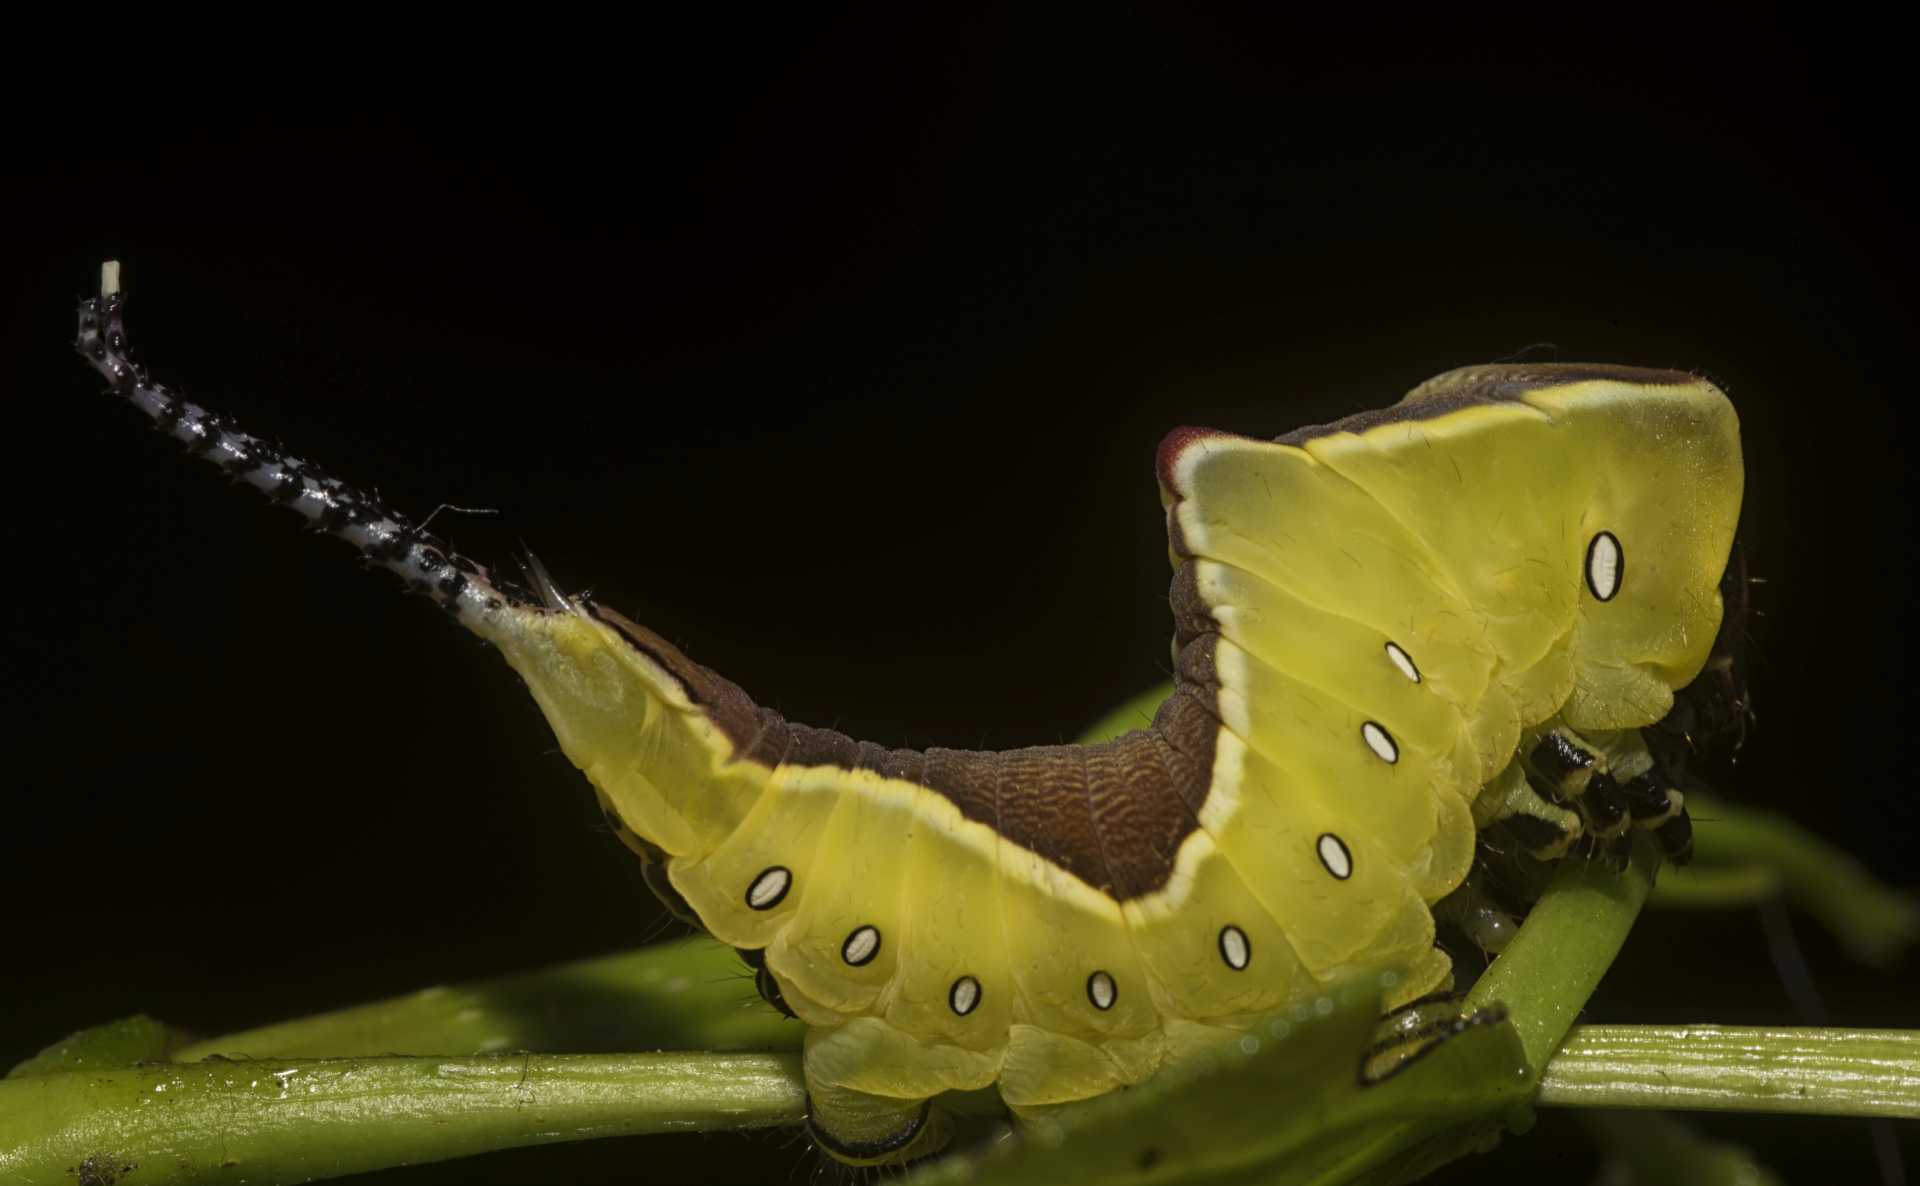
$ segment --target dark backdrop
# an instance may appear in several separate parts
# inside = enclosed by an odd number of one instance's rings
[[[595,25],[399,34],[389,21],[288,31],[222,27],[217,54],[179,37],[92,31],[10,79],[4,171],[8,787],[0,836],[6,1064],[81,1025],[140,1010],[211,1032],[640,942],[663,918],[510,672],[433,613],[148,433],[68,351],[74,305],[107,255],[125,260],[134,339],[158,375],[419,514],[444,501],[500,510],[436,523],[482,560],[533,547],[559,578],[650,624],[790,716],[890,743],[993,746],[1056,741],[1165,672],[1167,561],[1150,461],[1164,431],[1189,422],[1266,435],[1387,401],[1439,369],[1516,354],[1699,369],[1739,405],[1750,468],[1745,530],[1762,587],[1754,629],[1760,726],[1730,793],[1786,810],[1893,880],[1912,883],[1915,824],[1906,711],[1912,539],[1906,417],[1914,342],[1909,99],[1891,34],[1814,15],[1780,19],[1669,8],[1572,24],[1315,16],[958,13],[679,17],[633,29]],[[1755,920],[1651,917],[1589,1014],[1599,1020],[1795,1021]],[[801,1154],[781,1140],[684,1137],[516,1153],[379,1180],[785,1180]],[[1876,1173],[1864,1123],[1706,1119],[1805,1181]],[[1914,1025],[1913,965],[1870,976],[1803,922],[1808,958],[1836,1022]],[[1549,1114],[1538,1132],[1451,1175],[1585,1174],[1591,1152],[1570,1120]]]

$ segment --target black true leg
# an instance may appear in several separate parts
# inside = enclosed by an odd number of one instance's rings
[[[1563,787],[1567,796],[1577,794],[1581,775],[1595,766],[1598,756],[1588,747],[1563,730],[1553,729],[1545,733],[1525,757],[1529,775],[1554,789],[1552,793],[1558,797]]]
[[[1502,817],[1503,826],[1530,852],[1549,859],[1571,849],[1616,861],[1625,860],[1632,831],[1652,831],[1671,864],[1686,864],[1692,853],[1692,824],[1666,763],[1670,729],[1666,722],[1638,733],[1604,734],[1590,740],[1564,727],[1547,728],[1523,754],[1519,768],[1537,801],[1529,809],[1524,805]],[[1579,825],[1569,831],[1553,815],[1572,815]]]
[[[1608,841],[1626,834],[1629,826],[1628,804],[1604,754],[1589,741],[1561,727],[1547,730],[1525,756],[1523,764],[1530,785],[1546,800],[1569,807],[1580,815],[1583,835],[1593,841]]]
[[[1541,792],[1521,761],[1515,760],[1482,790],[1482,795],[1495,801],[1483,826],[1483,842],[1494,852],[1521,851],[1540,861],[1554,861],[1567,854],[1584,829],[1580,816]]]
[[[1684,866],[1691,861],[1693,854],[1693,840],[1691,819],[1683,805],[1672,818],[1655,829],[1655,834],[1667,859],[1676,866]]]
[[[1692,856],[1692,824],[1681,792],[1677,790],[1657,757],[1645,772],[1620,787],[1635,828],[1653,831],[1667,860],[1677,866],[1688,864]]]
[[[1603,837],[1623,835],[1628,827],[1628,810],[1624,795],[1612,776],[1604,771],[1590,777],[1580,801],[1580,808],[1592,834]]]

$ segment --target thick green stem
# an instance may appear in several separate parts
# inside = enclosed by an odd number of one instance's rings
[[[140,1019],[74,1037],[0,1084],[0,1179],[30,1186],[145,1167],[133,1181],[294,1182],[533,1143],[645,1132],[795,1125],[805,1102],[795,1054],[526,1055],[495,1050],[795,1049],[802,1031],[761,1004],[735,954],[702,938],[467,985],[446,987],[174,1048],[173,1032]],[[1624,874],[1601,863],[1567,860],[1513,942],[1468,995],[1473,1004],[1506,1004],[1545,1104],[1613,1107],[1710,1108],[1920,1117],[1920,1037],[1914,1033],[1594,1027],[1567,1033],[1647,900],[1655,855],[1643,840]],[[1888,954],[1915,933],[1912,902],[1869,883],[1846,859],[1775,820],[1704,800],[1695,803],[1704,875],[1665,874],[1695,900],[1751,900],[1779,884],[1866,954]],[[1158,698],[1146,697],[1102,724],[1105,732],[1135,726]],[[177,1062],[128,1065],[170,1053]]]
[[[1574,1030],[1542,1074],[1537,1103],[1554,1106],[1652,1108],[1920,1118],[1920,1031],[1832,1030],[1695,1025],[1682,1027],[1586,1026]]]
[[[1618,952],[1647,897],[1658,858],[1653,846],[1642,836],[1627,869],[1619,871],[1605,863],[1571,859],[1562,861],[1548,890],[1504,952],[1485,972],[1467,996],[1473,1005],[1504,1004],[1521,1039],[1529,1066],[1538,1072],[1545,1067]]]
[[[174,1051],[173,1058],[184,1063],[217,1054],[233,1057],[330,1057],[405,1054],[466,1054],[521,1050],[584,1052],[648,1049],[798,1049],[803,1028],[762,1002],[737,954],[703,935],[626,952],[463,985],[436,986],[400,997],[209,1039]]]
[[[529,1144],[637,1133],[793,1125],[802,1117],[804,1094],[796,1055],[543,1056],[515,1054],[475,1058],[292,1059],[224,1060],[48,1075],[0,1082],[0,1177],[27,1185],[71,1182],[71,1167],[147,1165],[157,1181],[290,1182]],[[1920,1035],[1909,1032],[1601,1026],[1575,1029],[1542,1072],[1538,1103],[1557,1106],[1734,1110],[1813,1114],[1920,1116]]]
[[[554,1056],[517,1054],[475,1058],[281,1059],[145,1065],[118,1071],[58,1074],[0,1081],[0,1180],[19,1186],[71,1186],[80,1167],[92,1167],[94,1180],[111,1180],[129,1165],[147,1170],[134,1181],[216,1183],[295,1182],[525,1145],[663,1131],[703,1131],[798,1124],[806,1108],[796,1054],[685,1054]]]

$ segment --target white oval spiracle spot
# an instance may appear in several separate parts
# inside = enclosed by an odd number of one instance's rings
[[[1375,755],[1388,764],[1396,764],[1399,756],[1397,744],[1388,732],[1377,723],[1369,720],[1363,723],[1361,730],[1365,742]]]
[[[1417,684],[1422,682],[1420,672],[1409,654],[1394,642],[1387,641],[1384,648],[1386,655],[1396,668],[1410,681]]]
[[[1619,540],[1611,532],[1602,531],[1595,535],[1589,545],[1586,557],[1586,578],[1589,589],[1595,598],[1603,602],[1611,600],[1620,589],[1624,570],[1624,553]]]
[[[1317,840],[1317,850],[1320,861],[1330,874],[1338,880],[1347,880],[1352,874],[1352,861],[1349,851],[1340,838],[1331,833],[1322,833]]]
[[[1244,970],[1250,963],[1250,943],[1244,932],[1238,926],[1228,925],[1221,930],[1218,937],[1219,951],[1226,964],[1233,970]]]
[[[792,884],[791,870],[783,866],[773,866],[764,870],[755,878],[746,891],[745,900],[750,909],[763,912],[777,905],[787,896]]]
[[[842,955],[844,962],[850,966],[858,967],[869,963],[874,959],[881,947],[881,935],[877,928],[871,925],[863,925],[850,932],[843,944]]]
[[[1117,999],[1117,986],[1112,976],[1103,970],[1092,973],[1088,978],[1086,989],[1089,1000],[1098,1010],[1107,1011],[1113,1007]]]
[[[981,997],[981,988],[977,979],[969,975],[958,978],[953,982],[949,994],[949,1006],[956,1015],[965,1016],[971,1013],[977,1006]]]

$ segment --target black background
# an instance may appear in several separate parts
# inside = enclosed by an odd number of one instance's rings
[[[1917,819],[1904,697],[1912,604],[1908,420],[1914,348],[1911,106],[1893,33],[1819,11],[1792,18],[1668,8],[1551,25],[1524,18],[1009,12],[876,10],[779,16],[732,11],[637,26],[243,29],[206,39],[91,35],[10,79],[4,171],[8,774],[0,827],[1,1065],[81,1026],[137,1011],[217,1032],[454,980],[637,944],[663,917],[512,675],[437,614],[150,434],[69,351],[73,308],[106,256],[125,260],[132,338],[158,376],[419,515],[444,502],[500,509],[435,523],[483,561],[531,545],[559,578],[650,624],[787,715],[893,744],[1008,745],[1061,740],[1166,669],[1165,538],[1150,466],[1159,436],[1188,422],[1264,436],[1386,402],[1439,369],[1516,354],[1699,369],[1724,385],[1741,411],[1749,474],[1744,530],[1763,586],[1754,631],[1760,728],[1727,792],[1788,812],[1895,882],[1911,884]],[[1797,1022],[1756,920],[1650,916],[1588,1013],[1593,1020]],[[786,1139],[673,1137],[511,1153],[369,1181],[795,1181],[807,1163]],[[1801,1182],[1878,1175],[1864,1122],[1704,1118]],[[1914,965],[1866,973],[1803,921],[1808,959],[1837,1024],[1915,1025]],[[1446,1175],[1588,1178],[1594,1153],[1568,1117],[1548,1114],[1537,1131]]]

